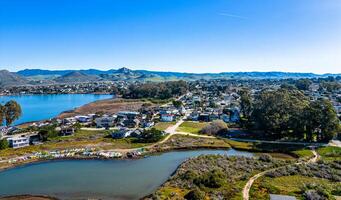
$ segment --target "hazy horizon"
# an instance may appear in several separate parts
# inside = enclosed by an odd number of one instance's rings
[[[57,70],[68,69],[98,69],[105,70],[123,67],[142,70],[196,73],[243,72],[259,71],[263,72],[274,71],[325,74],[326,73],[341,73],[341,1],[337,0],[237,0],[138,0],[94,0],[53,0],[49,1],[39,0],[22,1],[18,0],[1,0],[0,5],[0,67],[12,71],[16,71],[28,68]]]

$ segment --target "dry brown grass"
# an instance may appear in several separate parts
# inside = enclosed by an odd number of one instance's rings
[[[123,110],[135,111],[139,110],[143,104],[147,103],[151,103],[153,106],[153,103],[152,103],[147,100],[141,99],[142,100],[136,99],[108,99],[104,100],[101,100],[90,103],[75,109],[71,111],[68,111],[64,112],[58,116],[58,118],[62,118],[71,117],[77,115],[82,115],[95,113],[102,112],[108,114],[113,114]]]

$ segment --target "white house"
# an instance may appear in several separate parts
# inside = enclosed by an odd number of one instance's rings
[[[19,135],[14,135],[7,138],[7,139],[9,143],[10,147],[14,148],[18,148],[22,147],[29,146],[29,137],[28,137],[21,135],[17,136]]]

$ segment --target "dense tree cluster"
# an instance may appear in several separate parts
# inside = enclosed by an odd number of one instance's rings
[[[1,105],[0,103],[0,125],[2,125],[5,121],[5,123],[8,127],[10,125],[21,116],[22,112],[21,107],[16,101],[12,100],[9,100],[5,105]]]
[[[335,111],[330,101],[325,99],[320,99],[315,101],[311,101],[301,92],[295,89],[288,89],[283,88],[276,90],[265,90],[254,96],[253,100],[249,95],[242,94],[241,102],[243,115],[248,121],[249,127],[253,129],[264,131],[268,136],[278,139],[285,137],[289,137],[297,139],[303,139],[309,141],[327,141],[333,138],[340,131],[339,120]]]
[[[296,88],[300,90],[309,90],[310,85],[313,83],[310,79],[304,78],[306,79],[298,79],[295,83]]]
[[[188,86],[186,82],[184,81],[168,81],[170,82],[154,83],[134,84],[130,85],[128,89],[125,91],[123,91],[123,97],[132,99],[147,98],[167,99],[176,96],[184,95],[187,90]]]
[[[135,139],[135,142],[144,143],[153,143],[158,141],[162,139],[163,136],[162,131],[158,130],[154,128],[150,128],[152,129],[148,129],[142,132],[140,136]]]

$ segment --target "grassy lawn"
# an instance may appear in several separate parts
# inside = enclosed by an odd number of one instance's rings
[[[329,147],[324,147],[317,149],[318,155],[319,153],[321,157],[323,158],[321,159],[328,160],[341,160],[341,148],[339,147],[327,146]]]
[[[295,196],[302,199],[301,188],[306,184],[317,184],[322,185],[331,190],[338,188],[336,187],[341,187],[341,183],[333,182],[326,179],[312,177],[308,177],[297,175],[287,176],[272,178],[267,177],[263,177],[255,181],[251,189],[250,195],[251,199],[256,199],[260,200],[265,199],[269,199],[269,194],[278,194]]]
[[[313,157],[313,154],[311,150],[307,149],[303,149],[294,151],[291,152],[300,158],[308,158]]]
[[[163,131],[167,129],[169,127],[176,124],[176,122],[161,122],[157,123],[154,127],[155,128],[158,130]]]
[[[182,132],[186,132],[196,134],[198,134],[200,130],[209,124],[210,123],[202,122],[198,122],[187,121],[183,122],[178,128],[177,131]]]

